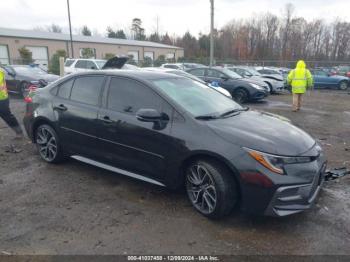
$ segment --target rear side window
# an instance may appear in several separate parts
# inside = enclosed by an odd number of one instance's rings
[[[194,71],[193,69],[190,73],[196,76],[203,77],[205,74],[205,69],[195,69]]]
[[[98,105],[99,98],[103,83],[104,79],[104,76],[87,76],[85,77],[80,77],[75,79],[70,98],[75,101],[91,105]]]
[[[221,77],[225,77],[225,75],[216,70],[208,70],[207,76],[210,77],[219,78]]]
[[[75,59],[67,59],[65,63],[65,67],[66,65],[67,67],[70,66],[74,63]]]
[[[87,67],[87,61],[85,60],[78,60],[76,64],[75,63],[75,68],[81,68],[86,69]]]
[[[74,78],[73,78],[59,85],[58,93],[57,95],[62,98],[67,99],[69,99],[72,87],[74,80]]]
[[[179,67],[175,65],[164,65],[164,69],[165,68],[178,69]]]
[[[97,69],[97,67],[95,63],[91,61],[86,61],[86,68],[91,69]]]
[[[110,83],[108,99],[108,108],[116,111],[121,112],[135,114],[138,110],[142,108],[147,109],[151,109],[162,110],[162,104],[163,100],[152,90],[148,87],[141,84],[134,80],[123,78],[112,78]]]

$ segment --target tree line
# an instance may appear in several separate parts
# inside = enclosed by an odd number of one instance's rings
[[[309,22],[304,18],[295,15],[293,4],[287,4],[281,14],[277,15],[270,13],[262,13],[246,19],[235,19],[229,22],[221,28],[214,29],[214,55],[217,61],[223,61],[271,60],[288,61],[300,59],[319,61],[333,61],[344,62],[350,60],[350,23],[336,18],[333,22],[327,22],[322,19],[315,19]],[[184,48],[185,57],[180,60],[195,61],[205,63],[208,61],[210,45],[210,38],[209,34],[200,33],[197,37],[189,32],[185,32],[182,36],[171,36],[167,33],[161,34],[156,31],[147,35],[143,26],[140,18],[133,18],[130,28],[130,32],[126,33],[123,29],[114,29],[108,25],[104,36],[112,38],[131,39],[149,41],[178,46]],[[92,36],[91,30],[86,25],[81,28],[80,34]],[[53,32],[63,32],[58,26],[54,24],[48,29]]]

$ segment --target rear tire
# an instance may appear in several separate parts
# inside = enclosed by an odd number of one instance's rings
[[[346,90],[348,87],[348,82],[346,81],[342,81],[339,83],[339,87],[337,87],[341,90]]]
[[[232,95],[233,99],[237,102],[239,103],[243,103],[247,102],[248,98],[249,98],[249,94],[248,93],[245,89],[240,88],[236,90]]]
[[[190,202],[197,211],[203,215],[210,218],[220,218],[229,214],[237,204],[238,200],[238,187],[232,173],[225,166],[218,162],[213,160],[198,160],[190,164],[186,171],[186,189]]]
[[[35,133],[35,142],[37,146],[39,153],[40,157],[45,161],[49,163],[58,163],[62,161],[64,157],[60,143],[59,137],[58,136],[54,129],[50,126],[46,124],[41,124],[36,128]]]

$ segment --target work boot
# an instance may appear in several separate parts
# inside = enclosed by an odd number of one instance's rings
[[[14,132],[15,130],[16,135],[14,139],[17,140],[22,140],[24,137],[22,128],[18,125],[18,126],[13,127]]]

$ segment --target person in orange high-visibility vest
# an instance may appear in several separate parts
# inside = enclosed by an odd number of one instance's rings
[[[9,105],[9,99],[8,92],[6,86],[5,74],[3,70],[0,68],[0,117],[13,129],[16,134],[16,138],[22,138],[23,136],[23,131],[14,115],[11,113]]]
[[[296,68],[290,71],[287,78],[287,83],[292,86],[293,100],[293,111],[295,112],[300,110],[301,106],[302,99],[302,95],[305,93],[307,88],[311,88],[313,85],[313,78],[310,72],[306,67],[305,61],[301,60],[300,59],[297,63]]]

